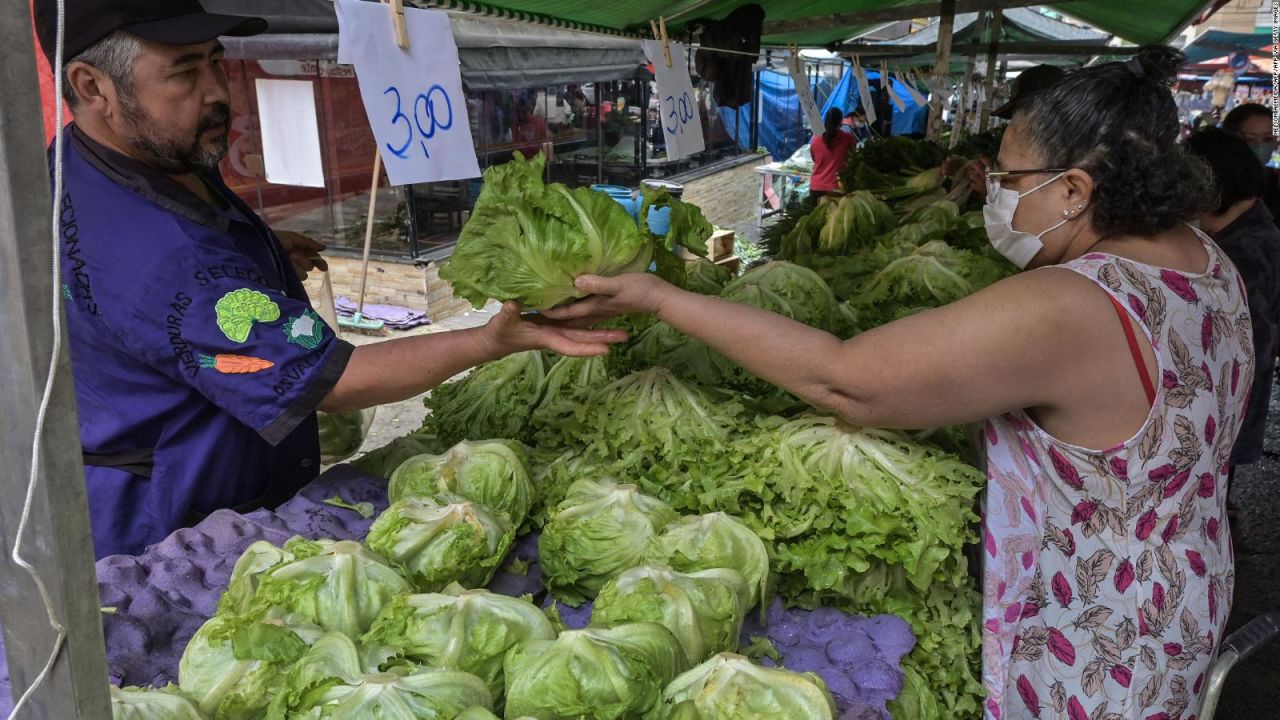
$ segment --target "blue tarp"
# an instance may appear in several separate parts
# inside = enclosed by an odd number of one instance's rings
[[[760,73],[760,108],[758,144],[767,149],[775,159],[789,158],[801,145],[807,142],[811,134],[802,115],[794,83],[787,72],[763,69]],[[741,132],[737,142],[744,151],[750,151],[750,119],[755,111],[755,103],[738,108]],[[813,82],[812,91],[819,102],[830,93],[830,82],[818,77]],[[719,111],[726,130],[732,135],[735,127],[735,109],[720,107]]]
[[[900,111],[894,103],[892,118],[892,135],[904,135],[925,132],[927,120],[927,107],[916,104],[901,82],[895,77],[891,77],[891,88],[894,94],[902,100],[904,108]],[[854,72],[849,68],[822,108],[823,115],[832,107],[838,107],[846,114],[861,107],[861,101]],[[880,80],[880,72],[867,71],[868,82]]]

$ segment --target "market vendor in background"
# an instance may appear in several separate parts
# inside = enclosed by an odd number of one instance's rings
[[[1255,372],[1249,313],[1239,273],[1213,241],[1187,224],[1215,206],[1211,181],[1202,165],[1178,146],[1178,110],[1169,89],[1183,56],[1169,48],[1147,48],[1132,60],[1083,68],[1018,104],[992,172],[984,217],[992,245],[1025,271],[944,308],[921,312],[846,340],[753,307],[680,290],[649,274],[582,278],[578,287],[596,296],[549,314],[585,325],[619,313],[651,313],[762,377],[857,426],[918,429],[981,422],[989,481],[985,496],[983,667],[987,717],[1014,720],[1041,717],[1050,697],[1076,698],[1095,714],[1143,719],[1158,710],[1173,716],[1196,711],[1200,689],[1229,614],[1234,574],[1222,487]]]
[[[1246,103],[1238,106],[1228,113],[1222,122],[1222,129],[1244,141],[1263,166],[1264,181],[1262,199],[1273,218],[1280,222],[1280,170],[1268,167],[1277,147],[1277,139],[1273,131],[1272,109],[1256,103]]]
[[[1280,348],[1280,230],[1261,198],[1268,177],[1257,155],[1246,142],[1222,129],[1212,127],[1195,132],[1188,141],[1188,150],[1208,163],[1212,170],[1219,200],[1216,207],[1201,216],[1201,228],[1214,239],[1235,265],[1244,280],[1250,312],[1255,362],[1254,382],[1247,410],[1232,454],[1233,472],[1236,465],[1256,463],[1262,459],[1277,353]]]
[[[841,130],[843,115],[841,108],[834,107],[827,110],[824,119],[824,132],[814,136],[811,142],[811,152],[813,160],[813,171],[810,181],[810,197],[816,201],[831,192],[839,190],[839,175],[856,143],[854,136]]]
[[[524,349],[545,348],[572,355],[602,354],[619,335],[534,325],[508,306],[484,328],[399,339],[356,348],[337,339],[314,311],[299,280],[315,266],[320,245],[299,235],[276,236],[222,181],[217,166],[227,151],[231,106],[219,35],[251,35],[267,27],[261,19],[206,14],[196,0],[66,0],[64,96],[76,119],[66,133],[61,221],[64,292],[95,554],[135,553],[215,509],[276,506],[319,474],[316,410],[347,411],[412,397],[479,363]],[[35,9],[39,37],[52,63],[57,14],[55,0],[36,0]]]

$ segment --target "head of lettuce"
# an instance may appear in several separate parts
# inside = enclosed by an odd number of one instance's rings
[[[586,188],[571,189],[559,183],[544,184],[545,157],[539,155],[527,160],[517,152],[511,162],[485,170],[483,188],[450,260],[441,270],[441,278],[451,283],[455,294],[480,308],[489,300],[515,300],[528,309],[544,310],[583,295],[573,283],[582,274],[609,276],[646,270],[656,261],[660,269],[674,266],[673,244],[682,244],[694,251],[703,250],[712,228],[696,209],[670,197],[665,191],[647,193],[641,215],[646,218],[649,207],[671,207],[671,227],[664,237],[649,233],[647,223],[639,226],[623,207],[606,194]],[[683,275],[683,262],[676,261],[674,265]]]

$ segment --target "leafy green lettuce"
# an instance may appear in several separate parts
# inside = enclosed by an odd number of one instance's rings
[[[642,565],[623,572],[604,586],[594,604],[591,621],[594,626],[610,626],[630,622],[655,622],[671,630],[683,647],[691,666],[720,651],[736,651],[747,607],[749,592],[742,574],[731,568],[710,569],[686,574],[657,565]]]
[[[506,713],[508,717],[532,716],[544,720],[576,720],[580,718],[621,719],[647,717],[659,707],[664,686],[686,667],[685,654],[679,642],[664,626],[652,623],[631,623],[609,628],[594,628],[564,632],[554,640],[525,642],[511,651],[505,661],[506,687]]]
[[[466,587],[480,587],[487,584],[505,557],[514,538],[514,527],[504,513],[495,513],[484,506],[461,497],[442,493],[427,497],[406,497],[393,503],[372,525],[366,541],[370,549],[384,556],[408,575],[419,592],[436,592],[456,581]]]
[[[506,514],[512,525],[517,526],[523,523],[532,505],[534,492],[527,466],[527,450],[517,442],[504,440],[462,441],[440,455],[419,455],[405,461],[392,474],[387,491],[392,502],[408,497],[430,496],[440,493],[451,493]]]
[[[119,688],[112,686],[110,690],[110,702],[113,720],[205,720],[205,715],[200,712],[194,703],[170,688],[160,689],[131,687]]]
[[[834,700],[820,677],[813,673],[798,673],[785,670],[760,667],[743,656],[726,652],[718,655],[675,678],[664,691],[662,712],[658,716],[664,720],[718,720],[729,718],[802,718],[809,720],[834,720],[837,714]]]
[[[666,565],[678,571],[687,573],[722,568],[733,568],[742,574],[747,585],[747,609],[753,607],[766,598],[769,579],[769,556],[763,541],[749,528],[740,521],[722,512],[715,512],[703,515],[686,516],[669,524],[655,540],[648,555],[650,561]]]
[[[527,351],[482,365],[460,380],[439,386],[427,397],[426,404],[430,412],[424,423],[424,431],[435,435],[447,448],[463,440],[481,440],[497,438],[524,440],[530,416],[539,399],[541,387],[546,374],[546,365],[543,353],[536,351]]]
[[[540,609],[527,600],[491,593],[483,589],[467,590],[452,584],[443,593],[400,596],[386,607],[360,642],[372,646],[383,646],[410,660],[432,667],[470,672],[486,681],[495,698],[501,697],[503,690],[502,666],[505,653],[516,645],[529,640],[553,640],[556,634],[549,621]]]
[[[583,479],[572,484],[565,498],[544,528],[539,539],[539,555],[546,585],[559,600],[576,607],[589,598],[593,598],[611,578],[641,563],[656,535],[678,516],[671,508],[660,500],[641,494],[636,486]]]

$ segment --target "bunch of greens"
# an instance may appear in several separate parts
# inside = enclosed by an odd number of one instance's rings
[[[935,143],[896,136],[871,140],[856,153],[852,153],[840,173],[841,186],[848,192],[868,189],[884,199],[900,201],[931,193],[940,187],[940,169],[947,156],[946,149]]]
[[[261,717],[291,667],[325,631],[319,627],[276,611],[261,619],[229,615],[216,615],[201,626],[186,646],[179,665],[179,686],[184,694],[198,704],[200,710],[212,717],[228,720],[248,720]]]
[[[785,239],[796,227],[800,222],[806,221],[821,204],[810,196],[806,196],[803,200],[794,200],[785,207],[782,215],[762,232],[760,244],[768,256],[776,256],[780,254]]]
[[[437,440],[435,436],[423,429],[396,439],[384,446],[371,451],[354,460],[351,464],[354,468],[373,476],[389,479],[394,471],[405,461],[417,455],[438,453],[446,447]]]
[[[505,661],[506,689],[506,715],[513,718],[528,716],[546,720],[576,720],[580,718],[620,719],[649,717],[661,704],[663,688],[686,667],[685,654],[679,642],[666,627],[652,623],[632,623],[609,628],[593,628],[563,632],[554,640],[525,642],[511,651]]]
[[[482,365],[460,380],[442,385],[433,390],[425,402],[430,411],[422,428],[446,446],[452,446],[463,440],[479,440],[497,438],[525,440],[530,416],[539,399],[539,393],[546,374],[546,363],[543,354],[537,351],[527,351]]]
[[[653,542],[647,560],[666,565],[680,572],[691,573],[718,568],[734,568],[744,577],[747,589],[746,607],[750,609],[766,598],[769,579],[769,558],[767,550],[761,538],[740,521],[722,512],[715,512],[703,515],[686,516],[669,524]]]
[[[613,381],[614,377],[606,357],[579,358],[561,357],[548,371],[539,390],[540,400],[532,412],[529,425],[531,438],[541,447],[559,447],[570,442],[565,436],[566,428],[570,427],[574,418],[590,395]]]
[[[612,275],[646,270],[653,261],[670,266],[675,258],[672,245],[678,243],[697,253],[712,230],[695,207],[676,201],[666,191],[646,193],[642,217],[647,217],[648,207],[670,207],[671,231],[660,237],[641,229],[621,205],[605,194],[586,188],[570,189],[560,183],[544,184],[545,158],[540,155],[527,161],[518,152],[510,163],[490,167],[484,173],[484,185],[468,223],[464,226],[453,256],[441,270],[441,278],[452,283],[455,293],[480,308],[489,300],[514,300],[531,309],[547,309],[584,294],[575,287],[574,280],[582,274]]]
[[[493,707],[493,697],[483,680],[467,672],[435,669],[414,669],[398,666],[387,672],[366,673],[358,649],[349,637],[340,633],[328,633],[316,641],[291,670],[280,693],[274,698],[265,717],[269,720],[284,720],[288,718],[316,718],[324,720],[363,720],[370,718],[409,720],[416,718],[454,719],[469,708],[480,707],[490,711]]]
[[[654,622],[662,625],[672,632],[682,645],[691,667],[720,651],[736,651],[750,593],[742,574],[728,567],[700,571],[686,574],[662,566],[642,565],[623,572],[604,586],[594,603],[591,620],[594,626],[609,626],[632,622]]]
[[[159,689],[130,687],[121,688],[110,686],[110,700],[112,720],[205,720],[206,716],[199,711],[193,702],[170,688]]]
[[[892,228],[895,221],[893,211],[870,191],[858,191],[827,203],[823,214],[815,213],[811,220],[800,220],[784,238],[776,258],[781,260],[798,261],[813,255],[830,256],[846,255],[858,250],[874,246],[878,237]]]
[[[531,640],[553,640],[556,634],[551,624],[541,610],[528,601],[482,590],[465,590],[455,584],[438,594],[405,595],[397,598],[383,610],[361,641],[365,646],[387,648],[384,652],[431,667],[469,672],[483,679],[496,699],[503,694],[503,660],[506,653],[518,644]]]
[[[665,368],[653,368],[624,377],[591,396],[572,432],[588,458],[607,468],[616,475],[637,483],[646,492],[667,498],[678,508],[696,509],[697,501],[688,494],[694,490],[690,473],[709,466],[723,450],[746,419],[746,407],[730,393],[706,389],[683,382]]]
[[[653,540],[677,515],[669,506],[657,499],[641,494],[636,486],[584,479],[575,482],[544,528],[539,539],[539,555],[546,585],[559,600],[575,607],[590,598],[594,598],[609,580],[642,562]]]
[[[799,265],[781,261],[775,261],[753,269],[727,285],[721,294],[724,299],[749,305],[781,314],[809,326],[826,330],[830,329],[834,315],[836,302],[830,288],[814,271]]]
[[[663,694],[663,706],[659,717],[665,720],[719,720],[723,718],[805,718],[809,720],[835,720],[837,707],[823,680],[814,673],[800,673],[762,667],[753,663],[746,657],[726,652],[718,655],[677,677],[668,685]]]
[[[487,584],[505,557],[514,537],[514,527],[505,513],[496,513],[484,506],[461,497],[441,493],[430,497],[406,497],[393,503],[372,525],[366,541],[370,549],[379,553],[405,572],[419,592],[437,592],[455,581],[466,587],[481,587]]]
[[[343,633],[354,636],[366,631],[385,604],[394,597],[412,591],[410,584],[381,558],[354,541],[310,540],[295,535],[279,550],[264,542],[254,543],[241,557],[233,570],[228,590],[220,601],[218,613],[229,614],[243,613],[252,618],[269,618],[279,613],[296,615],[303,622],[315,624],[327,631]]]
[[[317,412],[322,464],[329,465],[341,462],[355,454],[363,443],[366,430],[364,410],[340,413]]]
[[[885,431],[852,429],[829,417],[806,417],[742,440],[735,452],[760,459],[741,468],[740,474],[699,495],[709,507],[736,514],[773,549],[773,566],[779,574],[779,594],[805,607],[833,606],[864,613],[893,613],[908,619],[920,640],[911,658],[925,669],[950,712],[976,706],[972,660],[976,633],[975,596],[962,548],[976,539],[974,500],[985,479],[978,470],[936,449]]]
[[[393,502],[409,497],[420,497],[451,493],[484,506],[493,511],[505,514],[512,525],[517,527],[524,522],[534,501],[534,491],[527,465],[527,449],[517,442],[504,440],[485,440],[474,442],[464,440],[440,455],[419,455],[405,461],[392,474],[388,487],[389,498]]]
[[[700,258],[686,262],[686,289],[705,295],[718,295],[726,284],[731,281],[733,276],[729,269],[704,258]]]

